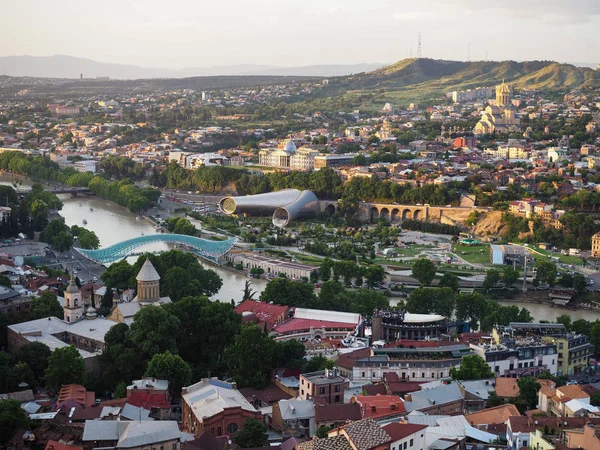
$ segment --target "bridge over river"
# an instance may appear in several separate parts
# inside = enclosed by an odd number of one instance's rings
[[[75,248],[79,253],[93,261],[101,264],[105,264],[117,261],[130,256],[134,256],[140,254],[137,250],[145,246],[157,243],[169,243],[182,245],[184,249],[194,253],[206,259],[217,262],[219,257],[230,251],[238,240],[236,238],[220,241],[207,240],[192,236],[177,234],[155,234],[153,235],[146,235],[126,240],[104,248],[95,250],[88,250],[79,248]]]

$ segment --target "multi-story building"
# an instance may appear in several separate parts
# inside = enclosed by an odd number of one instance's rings
[[[150,410],[153,416],[158,418],[165,419],[169,418],[169,412],[171,404],[171,397],[169,389],[169,381],[152,378],[143,378],[139,380],[134,380],[132,384],[127,387],[127,403],[139,407]]]
[[[594,345],[590,343],[587,335],[577,334],[567,334],[563,336],[546,336],[542,338],[542,342],[552,343],[556,345],[558,356],[557,363],[557,371],[558,375],[572,375],[580,372],[588,367],[590,358],[594,353]]]
[[[425,448],[425,431],[428,425],[401,423],[395,422],[384,426],[383,429],[391,436],[392,440],[390,444],[390,450],[421,450]]]
[[[435,314],[414,314],[401,311],[379,310],[374,312],[372,320],[372,341],[383,340],[389,342],[399,340],[416,340],[437,339],[444,335],[457,335],[469,331],[469,323],[460,321],[455,322],[449,321],[443,316]]]
[[[594,258],[600,258],[600,231],[592,236],[592,243],[591,256]]]
[[[313,400],[314,403],[323,404],[339,404],[344,403],[345,379],[338,375],[336,371],[324,370],[326,371],[320,371],[302,374],[300,376],[300,381],[299,398],[303,400]]]
[[[27,312],[31,311],[33,302],[31,297],[23,296],[10,287],[0,286],[0,313],[12,315],[22,312]]]
[[[467,345],[461,344],[442,346],[415,347],[407,343],[404,347],[373,349],[372,356],[355,361],[352,376],[353,382],[375,382],[383,380],[384,374],[391,372],[396,373],[402,381],[425,382],[437,380],[449,377],[451,368],[459,368],[463,357],[472,354],[471,350]]]
[[[195,384],[182,389],[182,427],[184,431],[193,434],[197,437],[205,431],[209,432],[214,436],[233,435],[243,428],[244,422],[248,419],[261,420],[261,413],[253,407],[243,395],[238,391],[235,383],[229,383],[213,378],[206,378]]]
[[[291,400],[280,400],[277,404],[273,405],[272,416],[272,425],[274,429],[281,433],[284,438],[291,437],[308,437],[316,435],[315,404],[312,400],[289,399]]]
[[[94,174],[96,173],[96,169],[97,163],[95,160],[81,160],[83,161],[78,161],[74,163],[73,164],[73,168],[77,171],[82,173],[89,172],[93,173]]]
[[[319,169],[327,167],[338,167],[350,165],[352,164],[353,160],[359,153],[348,153],[339,155],[333,154],[319,155],[315,156],[314,165],[314,169]]]
[[[111,420],[86,420],[81,441],[85,450],[90,450],[98,448],[106,448],[136,450],[160,449],[167,450],[179,450],[181,446],[181,432],[176,421],[133,421]]]
[[[547,371],[556,375],[557,369],[558,356],[555,344],[549,343],[542,343],[540,338],[531,338],[505,341],[501,344],[485,343],[469,344],[474,353],[484,359],[496,376],[501,377],[509,377],[536,376]]]
[[[282,143],[281,147],[274,149],[264,149],[259,152],[259,165],[272,167],[302,171],[312,171],[315,166],[315,157],[319,154],[318,150],[313,149],[306,147],[301,147],[298,149],[292,140],[287,140]]]

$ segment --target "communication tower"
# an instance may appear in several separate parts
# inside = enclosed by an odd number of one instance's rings
[[[418,45],[417,58],[419,58],[419,60],[422,56],[422,46],[421,37],[421,33],[419,33],[418,36]]]

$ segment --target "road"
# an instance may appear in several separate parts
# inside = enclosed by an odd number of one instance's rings
[[[75,250],[72,249],[61,254],[56,252],[53,258],[49,257],[44,262],[48,267],[65,270],[69,272],[73,270],[74,275],[79,276],[81,283],[91,281],[94,277],[99,280],[106,269],[103,265],[98,264],[86,258]]]

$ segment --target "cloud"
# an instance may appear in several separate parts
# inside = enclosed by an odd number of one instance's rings
[[[589,22],[593,16],[600,16],[600,1],[596,0],[497,0],[493,2],[482,2],[478,0],[428,0],[432,3],[441,4],[445,6],[452,6],[454,9],[462,7],[469,10],[476,11],[482,11],[482,10],[503,12],[510,17],[518,19],[533,20],[556,24],[558,23],[567,24],[582,23]]]
[[[397,21],[414,21],[429,18],[433,15],[429,12],[415,11],[404,11],[393,14],[393,19]]]

